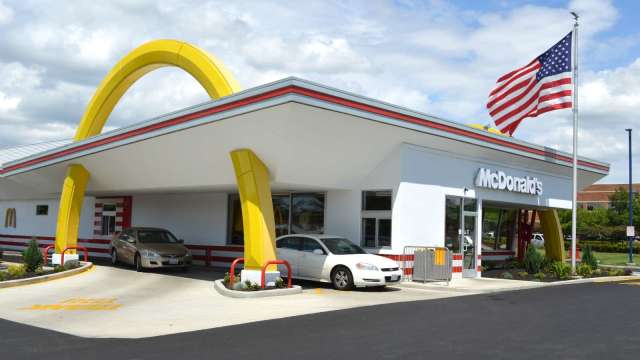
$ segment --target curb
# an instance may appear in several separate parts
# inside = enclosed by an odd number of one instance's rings
[[[77,268],[56,273],[24,279],[19,279],[0,282],[0,289],[20,286],[41,283],[64,278],[76,275],[90,270],[93,266],[93,262],[79,262],[83,265]]]
[[[403,282],[393,286],[400,288],[406,288],[424,290],[432,290],[437,291],[452,292],[471,295],[478,294],[489,294],[534,289],[538,289],[548,287],[579,284],[592,283],[626,282],[627,281],[640,280],[640,275],[631,275],[629,276],[615,276],[592,278],[585,278],[572,280],[568,280],[544,283],[540,282],[531,282],[531,284],[524,284],[520,286],[501,289],[462,289],[443,286],[425,286],[421,284],[414,284]]]
[[[298,294],[302,293],[302,288],[296,284],[291,288],[277,289],[273,289],[265,291],[244,291],[230,290],[224,285],[222,280],[214,280],[214,286],[215,290],[220,294],[227,297],[236,298],[261,298],[268,297],[289,295]]]

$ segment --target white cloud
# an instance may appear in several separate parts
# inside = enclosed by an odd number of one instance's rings
[[[21,100],[19,97],[11,97],[0,91],[0,112],[12,110],[15,110],[18,106]]]
[[[488,93],[499,76],[530,61],[571,30],[573,21],[568,13],[570,8],[581,13],[581,48],[584,59],[595,59],[607,65],[612,56],[624,54],[637,40],[639,34],[615,34],[601,40],[602,33],[615,27],[619,13],[610,1],[591,0],[570,2],[567,6],[507,6],[493,10],[464,10],[449,2],[436,1],[422,2],[297,2],[159,1],[61,2],[49,7],[36,0],[17,1],[10,9],[0,1],[0,106],[0,146],[68,137],[100,81],[117,61],[138,45],[155,38],[174,38],[188,41],[216,55],[234,72],[244,87],[250,87],[294,75],[464,123],[487,123],[489,118],[484,107]],[[639,121],[632,116],[640,111],[640,64],[639,60],[627,66],[599,71],[584,71],[581,90],[582,154],[613,163],[612,181],[623,181],[624,173],[618,170],[617,162],[625,156],[625,145],[619,131]],[[145,76],[128,91],[108,122],[108,128],[123,126],[203,101],[207,96],[194,79],[176,69],[162,69]],[[547,146],[571,150],[571,111],[557,111],[525,122],[515,136]]]
[[[13,17],[14,13],[12,9],[4,4],[3,1],[0,1],[0,25],[5,25],[10,23],[13,19]]]

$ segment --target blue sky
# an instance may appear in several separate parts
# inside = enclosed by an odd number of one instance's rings
[[[101,79],[119,59],[141,43],[158,38],[173,38],[187,41],[207,50],[225,62],[245,88],[293,75],[463,123],[486,123],[490,120],[485,108],[487,96],[499,76],[534,59],[572,29],[571,9],[581,13],[580,154],[612,163],[612,170],[605,182],[626,182],[626,139],[624,129],[632,126],[640,134],[640,51],[640,29],[637,24],[639,1],[576,0],[568,1],[379,1],[160,1],[153,0],[94,2],[75,0],[54,3],[34,0],[0,0],[0,147],[72,137],[79,118]],[[176,69],[160,69],[144,77],[129,90],[108,121],[109,130],[208,100],[206,94],[191,77]],[[571,151],[571,111],[563,109],[523,122],[514,137],[565,151]],[[640,160],[640,138],[634,150]],[[640,182],[640,169],[635,179]]]

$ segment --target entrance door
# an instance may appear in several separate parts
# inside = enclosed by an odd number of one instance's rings
[[[454,255],[462,255],[463,261],[463,277],[477,277],[476,268],[476,232],[477,200],[469,198],[446,196],[445,223],[445,246],[451,250]]]
[[[476,248],[475,244],[476,238],[476,217],[475,213],[464,212],[464,227],[462,244],[463,260],[463,277],[476,277]]]

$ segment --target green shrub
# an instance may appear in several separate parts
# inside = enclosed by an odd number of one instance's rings
[[[596,269],[592,271],[594,272],[592,272],[594,276],[598,276],[602,275],[602,270],[599,268]]]
[[[279,276],[276,280],[275,284],[276,288],[284,288],[286,286],[284,280],[280,277]]]
[[[247,280],[244,282],[244,286],[245,290],[250,291],[256,291],[261,289],[261,288],[257,283],[253,283],[249,280]]]
[[[501,275],[502,278],[507,279],[513,279],[513,275],[509,272],[503,272]]]
[[[26,273],[26,269],[24,265],[9,265],[8,270],[7,268],[7,273],[9,277],[15,279],[24,277]]]
[[[538,279],[536,280],[543,282],[546,277],[545,273],[541,272],[539,272],[534,275],[535,279]]]
[[[520,272],[518,272],[517,275],[522,278],[524,278],[528,276],[529,274],[528,272],[524,271]]]
[[[40,251],[35,237],[30,240],[27,248],[22,252],[23,262],[25,266],[27,272],[35,272],[35,270],[42,266],[43,262],[43,257]]]
[[[620,276],[624,275],[624,271],[621,269],[609,269],[608,271],[608,275],[611,276]]]
[[[589,244],[587,244],[583,247],[582,252],[581,263],[587,265],[591,267],[591,269],[596,269],[598,266],[597,260]]]
[[[55,273],[73,269],[77,268],[80,266],[78,262],[76,261],[65,261],[65,262],[64,266],[56,265],[54,267],[54,271]]]
[[[592,268],[589,264],[582,262],[577,266],[576,271],[577,274],[583,277],[591,277],[592,275]]]
[[[551,267],[554,262],[554,260],[549,258],[545,256],[541,264],[541,271],[544,272],[548,273],[551,272]]]
[[[534,246],[529,245],[524,255],[523,262],[523,266],[528,273],[536,273],[540,272],[543,259],[542,255],[536,250]]]
[[[0,281],[2,281],[6,280],[7,276],[7,275],[4,271],[0,271]]]
[[[568,279],[568,278],[571,273],[571,267],[570,265],[560,261],[557,261],[552,264],[550,268],[550,272],[558,279]]]

